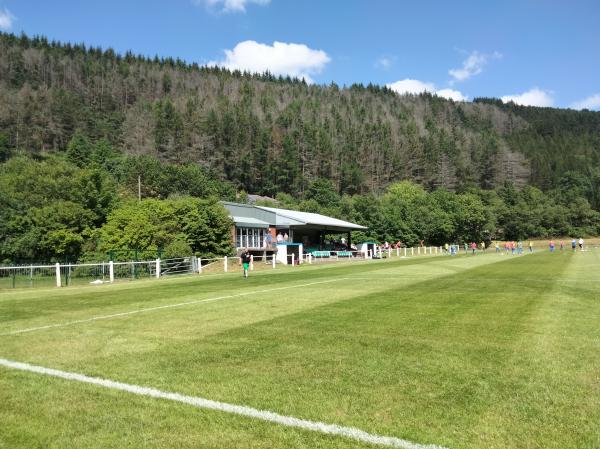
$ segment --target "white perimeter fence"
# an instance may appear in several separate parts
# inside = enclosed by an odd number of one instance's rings
[[[60,287],[82,285],[110,283],[118,281],[156,278],[186,274],[210,274],[234,272],[241,272],[242,268],[239,257],[205,258],[194,256],[175,258],[140,261],[87,263],[75,264],[49,264],[6,266],[0,266],[0,289],[36,287]],[[287,266],[296,266],[302,264],[317,264],[418,256],[423,255],[441,255],[445,253],[442,247],[386,248],[376,247],[374,251],[351,253],[347,251],[320,251],[315,254],[307,253],[297,256],[293,254],[287,256]],[[250,270],[276,269],[286,265],[277,260],[275,254],[265,256],[253,256],[250,265]]]

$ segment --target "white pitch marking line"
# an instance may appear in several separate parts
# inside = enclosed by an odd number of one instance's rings
[[[368,443],[391,447],[406,449],[447,449],[443,447],[431,444],[421,444],[394,437],[372,434],[353,427],[348,427],[303,419],[279,414],[271,411],[257,409],[241,405],[237,405],[198,397],[163,391],[157,389],[130,384],[58,370],[0,358],[0,366],[49,376],[101,386],[106,388],[128,392],[137,395],[169,400],[187,404],[203,409],[209,409],[238,415],[311,431],[340,436]]]
[[[249,291],[237,294],[192,301],[174,304],[170,304],[137,310],[133,311],[123,312],[67,322],[29,328],[22,329],[0,334],[0,336],[6,336],[54,328],[62,327],[89,322],[125,316],[152,311],[186,306],[196,304],[240,297],[262,293],[266,293],[280,290],[303,287],[345,280],[349,280],[349,278],[338,278],[328,280],[288,286],[270,289]]]

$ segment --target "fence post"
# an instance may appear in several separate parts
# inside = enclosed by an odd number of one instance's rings
[[[155,271],[156,271],[155,275],[157,279],[160,278],[160,273],[161,269],[160,258],[157,258],[156,261],[156,267]]]
[[[251,271],[255,270],[254,269],[254,257],[255,256],[251,255],[250,268]]]
[[[404,257],[408,256],[407,255],[407,249],[408,248],[404,247]]]
[[[414,247],[411,247],[411,256],[414,256]]]
[[[308,255],[308,263],[311,264],[312,264],[312,255],[310,252]]]
[[[417,249],[417,255],[420,255],[421,253],[421,249],[420,245]]]
[[[112,283],[114,282],[114,264],[112,260],[110,261],[109,262],[109,282]]]
[[[274,252],[272,255],[272,268],[275,269],[276,267],[276,257]]]
[[[202,268],[201,257],[199,257],[198,260],[198,273],[201,274],[202,274]]]
[[[60,264],[58,263],[55,264],[56,281],[56,285],[57,287],[61,287],[61,279],[60,268]]]
[[[400,255],[400,249],[397,245],[396,250],[396,256],[399,257]]]
[[[388,247],[388,258],[392,257],[391,256],[391,247]]]
[[[228,257],[226,256],[224,256],[224,272],[228,272]]]
[[[291,265],[294,266],[295,264],[295,253],[292,253],[291,256]]]

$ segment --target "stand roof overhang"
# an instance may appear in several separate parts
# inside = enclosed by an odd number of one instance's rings
[[[368,228],[360,225],[320,214],[261,206],[254,206],[236,203],[227,202],[223,202],[224,207],[229,211],[234,222],[238,226],[265,228],[270,226],[281,227],[304,227],[328,231],[341,232],[346,232],[354,230],[363,230]]]

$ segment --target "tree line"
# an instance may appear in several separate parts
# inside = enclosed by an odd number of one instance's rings
[[[593,187],[586,198],[596,209],[600,208],[600,112],[524,107],[483,98],[470,102],[455,102],[428,94],[399,96],[386,87],[371,85],[309,85],[297,79],[198,66],[173,58],[152,58],[100,48],[50,41],[46,38],[0,33],[0,132],[4,133],[10,148],[28,153],[63,152],[77,131],[95,141],[103,139],[127,156],[143,155],[174,164],[197,164],[233,184],[235,189],[272,196],[281,191],[300,198],[315,179],[331,179],[340,194],[382,194],[390,184],[409,179],[430,191],[440,188],[460,192],[473,188],[494,189],[509,181],[519,188],[530,184],[546,192],[557,187],[565,172],[574,172],[592,179]]]
[[[134,258],[173,257],[185,255],[220,256],[232,253],[231,229],[232,223],[220,200],[247,202],[247,194],[236,190],[234,184],[195,164],[170,164],[149,156],[130,156],[117,151],[104,139],[93,140],[77,131],[68,144],[65,153],[32,153],[8,151],[0,135],[0,154],[6,155],[0,164],[0,263],[107,260],[111,257],[126,259]],[[320,213],[368,226],[368,230],[354,233],[353,240],[401,241],[408,245],[415,245],[422,240],[431,245],[498,239],[510,240],[537,237],[597,235],[600,231],[600,214],[592,208],[587,198],[591,185],[589,179],[575,172],[568,172],[560,180],[556,188],[546,192],[530,185],[518,190],[510,181],[494,189],[471,188],[459,193],[440,188],[430,191],[411,181],[391,183],[382,193],[341,194],[332,179],[317,178],[307,186],[302,197],[279,191],[276,195],[277,207]],[[138,197],[138,186],[141,191],[141,202]]]

